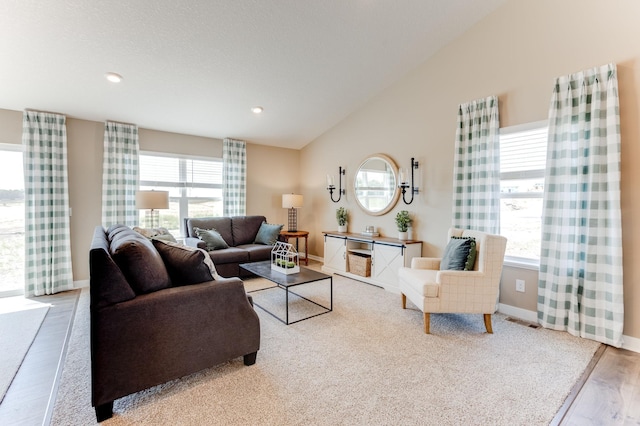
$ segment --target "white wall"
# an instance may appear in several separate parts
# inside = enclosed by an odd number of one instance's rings
[[[385,235],[395,235],[393,218],[398,210],[407,209],[416,217],[414,235],[425,242],[423,255],[438,255],[442,250],[451,218],[453,160],[457,107],[461,103],[490,95],[499,96],[501,127],[546,119],[555,77],[611,62],[618,63],[622,143],[622,195],[624,248],[625,335],[640,338],[640,289],[633,284],[640,278],[640,250],[635,242],[640,240],[640,197],[635,196],[635,182],[640,181],[640,169],[634,166],[640,159],[638,108],[640,72],[640,27],[637,23],[640,12],[640,1],[616,0],[605,4],[594,0],[534,1],[512,0],[490,15],[417,69],[372,99],[369,103],[303,149],[300,164],[303,193],[314,199],[312,209],[300,212],[307,217],[314,216],[311,253],[321,256],[323,252],[321,230],[336,230],[335,208],[345,206],[351,213],[350,229],[357,232],[369,224],[378,226]],[[366,156],[378,152],[389,154],[401,167],[408,167],[411,156],[420,160],[420,196],[410,205],[398,204],[394,210],[382,217],[369,216],[359,209],[353,198],[353,178],[359,164]],[[500,301],[522,309],[536,310],[536,271],[505,268]],[[337,173],[338,166],[347,167],[347,198],[338,204],[331,203],[325,187],[327,173]],[[515,278],[524,278],[527,283],[527,294],[515,293]]]

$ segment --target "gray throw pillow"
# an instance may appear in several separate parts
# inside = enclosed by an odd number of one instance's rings
[[[204,241],[207,246],[207,251],[212,251],[221,249],[225,249],[229,247],[227,243],[219,233],[215,229],[211,229],[207,230],[195,227],[194,229],[198,238]]]
[[[476,243],[474,237],[451,237],[450,241],[445,248],[440,265],[440,270],[473,270],[476,257]]]
[[[274,224],[268,224],[267,222],[263,222],[260,227],[257,234],[254,242],[257,244],[274,245],[276,242],[283,226],[281,223],[280,225]]]

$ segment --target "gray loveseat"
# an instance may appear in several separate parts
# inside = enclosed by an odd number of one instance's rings
[[[170,242],[149,240],[126,226],[117,225],[105,230],[99,226],[95,229],[90,251],[91,343],[92,404],[95,408],[97,421],[112,417],[113,400],[242,356],[246,365],[254,365],[260,342],[260,326],[258,317],[240,279],[218,277],[214,280],[215,272],[206,252]]]
[[[185,218],[185,227],[187,236],[184,243],[190,246],[207,249],[206,243],[198,238],[195,228],[206,229],[215,229],[230,247],[222,249],[209,251],[210,256],[219,274],[225,277],[238,277],[251,275],[239,269],[239,264],[243,263],[270,260],[273,245],[256,244],[255,240],[262,224],[267,219],[263,216],[257,215],[253,216],[216,217],[194,218]]]

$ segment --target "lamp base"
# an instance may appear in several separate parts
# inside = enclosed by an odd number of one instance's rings
[[[157,223],[159,227],[159,214],[158,210],[152,209],[146,211],[145,218],[145,225],[150,228],[156,228],[155,224]]]
[[[296,232],[297,230],[297,211],[295,208],[291,208],[289,209],[288,210],[288,232]]]

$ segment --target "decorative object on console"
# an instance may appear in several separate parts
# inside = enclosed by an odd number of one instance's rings
[[[336,217],[338,224],[338,232],[346,233],[347,231],[348,212],[346,208],[342,207],[339,207],[336,211]]]
[[[327,189],[330,193],[330,197],[333,202],[340,202],[341,196],[346,194],[346,189],[342,189],[342,176],[346,175],[346,170],[339,166],[339,173],[338,178],[339,182],[338,195],[338,199],[334,201],[333,193],[336,188],[334,184],[333,177],[328,174],[327,177]]]
[[[272,270],[286,274],[291,274],[300,272],[300,268],[298,264],[298,254],[295,248],[292,244],[281,242],[277,242],[274,246],[271,252],[271,268]]]
[[[301,195],[295,194],[283,194],[282,199],[282,208],[288,208],[288,231],[293,232],[297,231],[297,209],[303,207],[303,196]]]
[[[407,180],[407,173],[403,168],[400,172],[400,177],[398,187],[401,188],[402,194],[402,198],[405,204],[411,204],[414,198],[414,195],[419,193],[419,188],[416,186],[414,186],[414,170],[417,170],[419,165],[412,156],[411,161],[411,183],[409,184]],[[408,202],[405,197],[408,188],[410,188],[411,198]]]
[[[400,210],[396,215],[395,220],[399,235],[398,239],[403,240],[408,240],[408,230],[409,226],[412,222],[412,219],[409,214],[408,210]]]
[[[378,231],[377,233],[375,226],[369,225],[370,226],[366,226],[365,231],[364,230],[361,234],[365,236],[369,236],[376,237],[380,235]]]
[[[159,225],[158,209],[169,209],[169,195],[168,191],[142,190],[138,190],[136,193],[136,209],[147,209],[146,220],[151,222],[146,224],[150,229],[155,227],[155,218],[158,217],[157,225]]]

